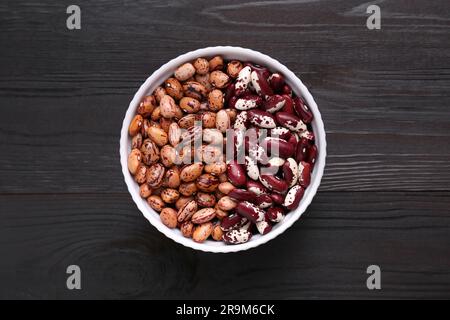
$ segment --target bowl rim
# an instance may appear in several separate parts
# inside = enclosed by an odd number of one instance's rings
[[[160,232],[170,239],[187,247],[205,252],[222,253],[228,253],[246,250],[257,247],[277,237],[294,224],[306,210],[317,192],[323,176],[326,159],[326,135],[321,115],[316,102],[303,82],[289,69],[277,60],[261,52],[246,48],[233,46],[213,46],[190,51],[170,60],[155,71],[149,76],[134,95],[128,107],[122,124],[119,151],[122,170],[127,188],[138,208],[147,220]],[[279,223],[277,227],[267,234],[257,238],[253,238],[248,242],[236,245],[209,245],[208,242],[200,243],[195,242],[190,238],[186,238],[165,226],[159,218],[159,214],[148,206],[145,199],[141,197],[136,189],[137,185],[129,171],[127,162],[130,142],[128,131],[129,124],[134,116],[139,103],[152,86],[156,86],[160,84],[159,78],[164,74],[171,73],[180,65],[199,57],[211,57],[216,55],[228,56],[239,55],[250,56],[255,60],[262,60],[275,67],[269,67],[283,74],[286,80],[296,92],[300,91],[301,95],[306,101],[314,116],[313,124],[318,153],[311,181],[298,207],[289,213],[290,218]]]

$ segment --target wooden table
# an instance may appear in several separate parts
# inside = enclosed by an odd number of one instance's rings
[[[0,144],[0,298],[214,298],[270,298],[450,298],[450,4],[448,0],[417,0],[375,1],[381,8],[381,30],[367,30],[367,3],[361,0],[244,2],[240,1],[75,1],[81,8],[81,30],[67,30],[66,25],[66,3],[55,1],[5,0],[0,2]],[[259,50],[279,60],[301,77],[317,101],[326,125],[329,156],[322,184],[316,197],[304,216],[280,237],[258,248],[235,254],[221,255],[196,252],[167,239],[145,220],[127,192],[119,162],[119,137],[122,120],[132,96],[146,77],[168,60],[190,50],[215,45],[236,45]],[[80,265],[82,272],[82,290],[66,289],[66,267],[73,264]],[[366,268],[373,264],[381,267],[382,289],[369,291],[366,286]]]

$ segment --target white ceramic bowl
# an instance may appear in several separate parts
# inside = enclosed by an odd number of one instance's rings
[[[290,227],[305,211],[311,202],[320,184],[324,170],[326,154],[326,146],[325,131],[320,112],[313,98],[308,90],[298,77],[286,67],[275,59],[256,51],[239,47],[218,46],[200,49],[181,55],[165,64],[153,73],[141,86],[131,101],[123,121],[120,143],[120,157],[123,175],[129,191],[134,201],[147,220],[166,236],[183,245],[194,249],[207,252],[224,253],[241,251],[256,247],[273,239]],[[159,214],[149,207],[145,199],[141,198],[139,194],[139,187],[128,170],[127,163],[127,158],[130,151],[131,139],[128,134],[129,124],[134,116],[139,103],[145,95],[151,94],[155,88],[172,75],[177,67],[186,62],[191,61],[199,57],[212,57],[216,55],[222,55],[226,60],[234,59],[251,62],[265,66],[272,70],[283,74],[287,82],[295,92],[303,97],[314,114],[312,125],[318,150],[318,156],[311,179],[311,183],[307,189],[298,207],[287,215],[283,221],[274,225],[272,231],[265,235],[254,235],[249,242],[237,245],[226,245],[222,242],[208,240],[203,243],[196,243],[191,239],[183,237],[178,229],[170,229],[160,222]]]

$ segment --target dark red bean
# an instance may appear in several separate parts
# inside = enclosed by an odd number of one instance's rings
[[[233,160],[228,163],[227,168],[227,175],[230,182],[236,187],[245,186],[247,180],[244,168],[235,160]]]
[[[273,73],[269,78],[269,83],[272,88],[275,92],[281,92],[285,83],[285,81],[284,76],[278,73]]]
[[[292,131],[299,132],[305,131],[307,129],[306,125],[302,122],[300,118],[294,115],[287,112],[279,112],[277,113],[276,114],[276,119],[278,124]]]
[[[309,143],[307,139],[305,138],[301,138],[300,141],[297,146],[296,151],[296,161],[298,162],[302,161],[307,160],[307,156],[309,145]]]
[[[290,189],[286,195],[285,200],[283,206],[287,208],[288,210],[292,210],[296,208],[299,204],[304,194],[304,188],[299,185],[296,185]]]
[[[273,157],[280,157],[285,159],[286,158],[291,157],[294,153],[295,152],[294,145],[290,144],[286,141],[282,139],[278,138],[266,137],[263,142],[262,145],[267,154],[268,152]]]
[[[316,145],[313,145],[309,147],[307,153],[307,159],[306,161],[312,164],[313,167],[314,165],[317,157],[317,153],[318,153]]]
[[[268,82],[267,77],[268,79],[267,73],[266,71],[258,70],[254,70],[251,74],[252,85],[258,95],[265,97],[273,95],[273,91]]]
[[[265,218],[265,211],[259,208],[255,205],[247,201],[243,201],[245,202],[240,202],[236,208],[236,212],[245,218],[246,218],[252,222],[255,223],[259,221],[263,221]]]
[[[251,202],[255,203],[259,208],[266,208],[270,207],[273,203],[273,201],[271,197],[267,194],[262,194],[253,199]]]
[[[236,189],[234,189],[228,193],[228,196],[238,201],[252,201],[255,199],[255,195],[254,193],[244,189],[234,188]]]
[[[280,193],[284,193],[288,188],[286,181],[284,181],[275,176],[271,175],[261,175],[260,178],[261,183],[270,190],[275,191]]]
[[[267,97],[265,101],[263,102],[262,107],[264,110],[270,113],[274,113],[274,112],[278,111],[284,107],[287,99],[285,96],[279,95],[274,95]]]
[[[284,196],[280,195],[282,194],[277,193],[274,193],[270,194],[271,197],[274,202],[275,203],[279,205],[282,205],[284,202]]]
[[[256,181],[248,180],[246,186],[247,190],[255,194],[256,195],[267,194],[268,192],[267,188],[262,185],[259,181]]]
[[[276,223],[282,221],[285,215],[284,210],[283,208],[279,207],[272,207],[268,209],[266,213],[266,218],[271,221]]]
[[[221,222],[220,227],[221,225],[222,230],[227,231],[240,226],[242,220],[242,216],[241,216],[237,214],[233,214],[228,216],[227,216],[222,219]]]
[[[248,118],[251,123],[258,127],[263,128],[271,129],[276,127],[276,121],[274,116],[270,113],[262,110],[256,109],[252,109],[248,111]]]
[[[296,97],[293,99],[294,103],[294,108],[297,114],[302,120],[303,122],[308,124],[312,122],[313,118],[313,115],[309,108],[305,105],[304,101],[299,97]]]
[[[311,173],[312,167],[310,163],[303,161],[301,161],[298,165],[298,182],[302,187],[306,188],[309,186],[311,178]]]

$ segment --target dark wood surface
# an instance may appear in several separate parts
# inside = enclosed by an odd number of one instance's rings
[[[3,0],[0,7],[0,298],[182,298],[450,298],[450,3],[446,0],[417,0],[375,1],[381,8],[382,30],[371,31],[366,28],[366,1],[210,1],[76,1],[82,12],[82,30],[70,31],[66,28],[66,7],[73,2]],[[129,102],[143,80],[166,61],[190,50],[213,45],[237,45],[259,50],[280,60],[301,77],[316,99],[325,122],[328,145],[327,167],[319,192],[304,216],[281,236],[261,247],[237,254],[217,255],[193,251],[165,238],[144,219],[127,192],[120,169],[118,148],[121,123]],[[82,291],[66,290],[66,266],[77,263],[82,268]],[[372,264],[380,265],[382,272],[382,290],[370,292],[366,287],[366,267]]]

